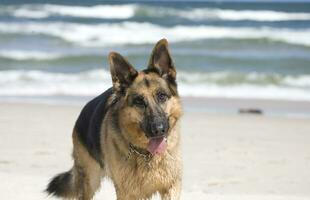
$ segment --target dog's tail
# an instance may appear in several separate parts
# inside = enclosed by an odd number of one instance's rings
[[[67,171],[68,172],[61,173],[52,178],[47,187],[45,191],[50,195],[57,196],[55,197],[69,198],[73,198],[75,195],[74,180],[74,176],[72,168],[71,170]]]

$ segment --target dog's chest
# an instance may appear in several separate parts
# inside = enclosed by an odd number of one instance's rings
[[[175,163],[171,163],[164,160],[160,162],[156,162],[152,161],[148,162],[143,159],[139,159],[134,161],[125,163],[119,166],[118,170],[114,169],[114,178],[118,185],[120,185],[129,192],[136,193],[153,193],[157,191],[160,191],[164,189],[169,187],[173,182],[173,181],[177,176],[177,171]]]

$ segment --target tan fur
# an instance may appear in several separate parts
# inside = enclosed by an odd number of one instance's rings
[[[101,180],[104,174],[104,172],[99,165],[89,154],[85,148],[80,142],[77,136],[77,134],[74,130],[73,135],[73,151],[74,165],[73,170],[74,178],[73,182],[74,188],[78,188],[79,191],[75,191],[75,193],[79,195],[77,195],[77,199],[82,200],[87,200],[92,198],[96,191],[100,186]]]
[[[170,124],[173,125],[168,140],[168,146],[167,151],[164,155],[155,156],[150,163],[146,163],[141,157],[134,155],[130,160],[126,160],[126,156],[128,151],[128,144],[122,142],[119,137],[122,137],[109,126],[111,118],[108,113],[107,119],[103,122],[106,126],[106,140],[102,141],[102,147],[105,153],[105,159],[107,174],[113,181],[116,189],[118,200],[127,200],[146,199],[151,197],[155,192],[159,192],[164,199],[179,199],[179,195],[181,187],[181,172],[182,168],[179,145],[180,147],[179,122],[175,122],[181,115],[181,109],[179,99],[173,96],[167,103],[166,112],[170,114]],[[132,137],[131,139],[142,146],[146,146],[147,140],[143,133],[137,133],[137,127],[129,127],[128,135],[124,135],[123,137]],[[130,119],[134,121],[139,119],[139,114],[124,106],[120,121],[125,126],[129,125],[125,123]],[[140,73],[132,87],[133,88],[140,82],[145,75]],[[153,89],[139,88],[139,92],[147,92],[149,94]],[[118,151],[115,147],[115,144],[119,149]]]
[[[95,192],[99,188],[101,178],[105,175],[112,179],[115,186],[118,200],[130,200],[147,199],[157,192],[159,192],[163,199],[179,199],[179,195],[181,187],[181,175],[182,168],[179,145],[180,147],[179,122],[178,120],[182,114],[179,99],[176,97],[172,97],[166,104],[165,110],[169,115],[169,120],[171,128],[168,140],[168,147],[166,152],[162,155],[157,155],[148,163],[142,158],[134,154],[127,160],[128,148],[128,143],[120,138],[132,141],[145,147],[147,143],[147,139],[143,133],[137,132],[138,127],[134,125],[129,125],[134,121],[139,121],[139,114],[126,106],[126,102],[119,112],[121,112],[120,125],[127,127],[128,134],[122,135],[111,126],[113,120],[111,116],[115,109],[108,112],[106,117],[102,124],[102,146],[104,158],[105,168],[101,169],[98,163],[89,155],[87,151],[79,141],[75,133],[73,134],[74,148],[73,156],[75,161],[74,169],[77,179],[74,184],[81,184],[76,188],[81,188],[79,199],[87,200],[92,198]],[[140,92],[151,93],[153,86],[147,90],[146,88],[139,88]],[[133,88],[142,80],[139,76],[133,85]],[[152,80],[152,75],[138,74],[142,77],[147,76]]]
[[[74,166],[71,171],[73,175],[72,185],[74,189],[74,196],[69,197],[84,200],[91,200],[100,185],[101,180],[104,176],[110,178],[113,182],[118,200],[137,200],[148,199],[158,192],[164,200],[178,200],[180,197],[182,177],[182,166],[180,150],[180,119],[182,112],[180,100],[176,93],[176,86],[171,85],[163,78],[160,75],[153,72],[148,73],[140,72],[138,73],[134,80],[127,89],[126,94],[118,99],[117,104],[110,108],[101,124],[101,132],[100,132],[103,167],[91,156],[85,147],[81,142],[76,131],[73,132],[73,150]],[[150,161],[146,160],[138,154],[130,154],[129,144],[134,144],[142,149],[146,149],[149,141],[139,124],[145,115],[144,111],[134,106],[129,105],[130,99],[130,95],[136,93],[141,94],[147,99],[149,107],[156,107],[160,106],[167,116],[169,125],[169,134],[167,138],[167,148],[164,153],[158,155],[154,155]],[[163,103],[157,103],[154,97],[158,92],[158,89],[169,91],[174,90],[169,99]],[[121,86],[113,68],[112,73],[113,84],[116,92]],[[113,100],[117,98],[117,94],[113,94],[108,100],[108,104],[112,104]],[[167,73],[171,74],[175,77],[177,73],[173,70],[166,68]],[[160,41],[155,48],[160,48],[160,45],[167,45],[167,41]],[[116,129],[114,114],[118,114],[118,126]],[[166,62],[170,55],[166,55],[165,60],[161,60],[160,63]],[[117,57],[117,54],[112,53],[110,58]],[[127,61],[115,60],[119,62],[127,63]],[[144,83],[147,78],[148,84]]]

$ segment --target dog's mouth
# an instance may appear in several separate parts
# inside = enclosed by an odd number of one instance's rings
[[[167,137],[166,135],[162,135],[164,136],[156,137],[149,138],[149,142],[147,148],[147,149],[152,155],[161,154],[166,150],[167,146]]]

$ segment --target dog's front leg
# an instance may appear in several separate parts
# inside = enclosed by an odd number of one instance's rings
[[[171,187],[166,190],[161,191],[160,193],[162,200],[178,200],[180,199],[181,191],[181,181],[176,181],[178,182],[174,183]]]
[[[117,200],[136,200],[141,198],[138,198],[135,196],[131,194],[122,188],[116,187],[115,186],[116,192]]]

